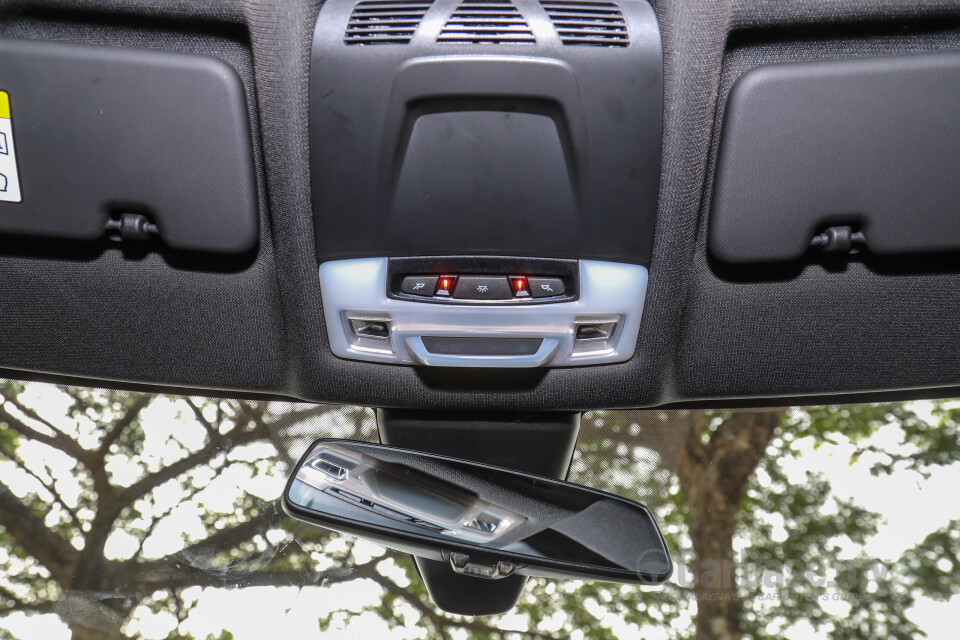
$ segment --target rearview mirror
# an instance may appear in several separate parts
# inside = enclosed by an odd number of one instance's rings
[[[649,510],[641,504],[575,484],[463,460],[364,442],[324,439],[317,441],[301,459],[284,492],[283,506],[293,517],[340,532],[370,538],[390,548],[449,563],[455,572],[479,577],[497,578],[518,574],[659,585],[668,579],[673,569],[665,542]]]

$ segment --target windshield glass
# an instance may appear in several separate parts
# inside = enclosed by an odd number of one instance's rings
[[[585,414],[568,480],[644,502],[656,514],[677,567],[664,588],[531,578],[516,610],[502,616],[470,618],[445,614],[433,606],[408,556],[287,518],[277,503],[289,471],[311,443],[321,437],[377,440],[374,412],[358,407],[181,397],[0,380],[0,638],[40,639],[161,638],[367,637],[386,638],[801,638],[952,638],[960,601],[960,403],[948,401],[733,411],[598,411]]]

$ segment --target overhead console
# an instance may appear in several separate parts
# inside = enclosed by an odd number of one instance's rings
[[[451,257],[396,261],[381,258],[329,261],[319,266],[326,324],[333,352],[340,357],[399,364],[468,367],[525,367],[594,364],[623,361],[632,357],[642,314],[647,275],[644,266],[588,260],[570,261],[475,257],[465,258]],[[521,294],[525,288],[531,292],[529,297]],[[531,287],[540,290],[534,298]]]
[[[879,257],[960,250],[960,182],[955,178],[960,161],[960,124],[957,107],[960,90],[960,52],[929,53],[763,65],[740,76],[728,99],[719,150],[709,240],[711,255],[726,264],[794,261],[809,251],[847,252],[863,249]]]
[[[403,364],[447,366],[530,367],[620,362],[632,357],[640,324],[657,207],[661,135],[662,55],[658,28],[652,8],[645,1],[439,0],[416,2],[330,0],[322,6],[314,36],[311,69],[310,139],[314,221],[325,317],[332,350],[340,357]]]

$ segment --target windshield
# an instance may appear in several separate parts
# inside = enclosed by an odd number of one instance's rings
[[[960,599],[960,500],[960,403],[948,401],[734,411],[598,411],[585,414],[568,480],[644,502],[655,513],[677,566],[673,578],[662,588],[531,578],[516,610],[502,616],[469,618],[445,614],[432,605],[409,556],[287,518],[277,504],[289,471],[311,443],[319,437],[377,440],[374,412],[359,407],[183,397],[0,381],[0,638],[40,639],[161,638],[367,637],[376,638],[830,638],[951,638]]]

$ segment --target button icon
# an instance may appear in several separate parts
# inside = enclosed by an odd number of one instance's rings
[[[8,180],[5,174],[0,173],[0,192],[7,192]]]
[[[487,301],[509,299],[513,297],[509,283],[506,277],[502,276],[459,276],[452,298],[482,300]]]
[[[407,276],[402,281],[400,290],[404,293],[419,296],[433,296],[437,285],[437,276]]]
[[[546,278],[528,277],[528,281],[531,294],[535,298],[542,298],[546,297],[559,296],[565,294],[565,289],[563,281],[558,278]]]
[[[9,155],[9,149],[8,145],[7,136],[5,132],[0,132],[0,155]]]

